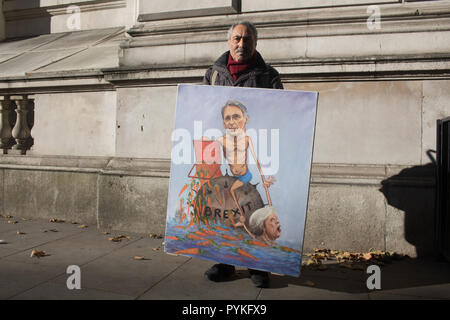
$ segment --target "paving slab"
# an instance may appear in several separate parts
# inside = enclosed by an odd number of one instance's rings
[[[419,298],[416,296],[407,295],[395,294],[394,293],[379,291],[381,292],[374,292],[369,294],[369,299],[372,300],[434,300],[436,299],[428,298]]]
[[[262,289],[258,299],[263,300],[315,300],[327,300],[331,299],[342,300],[368,300],[368,291],[365,282],[341,278],[325,277],[318,274],[304,274],[297,278],[283,276],[271,275],[271,283],[270,288]]]
[[[253,286],[246,268],[237,268],[236,274],[228,281],[217,283],[204,279],[204,273],[214,262],[182,256],[173,256],[163,252],[163,239],[152,239],[146,234],[136,234],[121,232],[112,232],[104,234],[93,226],[80,230],[79,225],[68,223],[51,223],[47,220],[24,220],[14,217],[18,224],[7,224],[8,218],[1,217],[0,222],[0,239],[6,239],[9,243],[0,245],[0,299],[120,299],[175,300],[185,299],[200,300],[311,300],[354,300],[403,300],[450,299],[450,272],[449,263],[428,259],[403,259],[381,267],[381,290],[369,291],[365,285],[369,275],[363,270],[352,270],[340,267],[334,260],[326,262],[327,269],[323,271],[303,267],[300,277],[283,276],[272,274],[270,288],[259,289]],[[68,265],[78,265],[81,269],[81,290],[68,290],[66,283],[69,276],[66,272]],[[31,248],[45,251],[50,255],[40,258],[30,258]],[[130,237],[119,242],[113,242],[107,239],[123,234]],[[53,228],[60,231],[43,233],[42,230]],[[142,256],[144,260],[135,260],[135,256]],[[18,236],[17,229],[26,234]]]
[[[62,285],[57,283],[48,282],[37,286],[18,295],[12,298],[12,300],[132,300],[134,297],[113,293],[111,292],[85,288],[69,290],[66,285]]]
[[[65,36],[68,34],[52,34],[42,35],[25,39],[12,41],[6,41],[0,42],[0,52],[4,53],[16,54],[28,51],[36,48],[50,42]]]
[[[0,222],[0,238],[9,242],[1,247],[4,248],[19,250],[24,250],[39,246],[55,240],[62,239],[75,234],[82,232],[77,226],[67,223],[51,223],[47,221],[43,221],[37,222],[10,219],[19,222],[16,224],[8,224],[4,222]],[[17,234],[18,231],[23,234]]]
[[[3,257],[14,254],[19,252],[19,250],[17,250],[10,248],[5,248],[6,245],[0,245],[0,260]]]
[[[81,266],[81,279],[82,287],[87,288],[99,289],[120,294],[136,297],[145,292],[184,263],[190,258],[179,256],[177,257],[168,255],[162,252],[161,244],[163,240],[144,238],[112,252],[94,261]],[[64,275],[55,279],[55,282],[65,284],[67,277]],[[145,258],[143,260],[134,260],[136,256]],[[154,252],[153,248],[158,249]]]
[[[121,26],[116,28],[98,29],[92,30],[69,32],[66,36],[39,47],[34,51],[39,51],[58,50],[62,48],[82,48],[94,45],[102,41],[110,40],[108,38],[113,36],[123,29]]]
[[[66,271],[63,269],[52,266],[45,266],[12,261],[1,259],[0,262],[0,299],[7,299],[12,297],[38,285],[44,283]]]
[[[0,63],[5,61],[15,56],[17,54],[0,54]]]
[[[70,49],[66,49],[54,50],[50,52],[43,51],[41,52],[27,52],[23,54],[2,63],[1,66],[0,77],[24,76],[28,72],[32,72],[32,71],[56,61],[69,56],[81,50],[76,48],[72,48]]]
[[[300,278],[306,278],[309,276],[318,276],[326,278],[332,278],[349,280],[360,281],[366,281],[368,275],[364,271],[356,269],[350,269],[342,267],[336,263],[322,263],[328,268],[324,270],[313,269],[315,268],[302,267],[301,271]],[[292,277],[285,277],[288,278],[296,279],[298,278]]]
[[[103,235],[97,230],[81,229],[82,231],[78,233],[40,245],[33,247],[39,251],[44,251],[48,256],[40,258],[30,258],[31,250],[8,256],[2,259],[13,261],[23,262],[31,264],[39,264],[45,266],[56,266],[63,268],[72,265],[82,265],[111,252],[129,244],[139,239],[138,237],[132,238],[128,241],[114,242],[108,240],[109,235]]]
[[[44,72],[56,72],[76,70],[85,70],[118,67],[119,63],[118,53],[119,47],[115,45],[110,47],[103,46],[90,48],[79,53],[45,67],[39,69],[33,74]]]
[[[206,300],[237,300],[241,299],[252,300],[256,299],[261,289],[254,287],[249,278],[247,270],[238,268],[235,276],[228,281],[217,283],[207,280],[204,276],[204,272],[211,267],[214,263],[208,261],[197,259],[191,259],[177,269],[171,274],[160,282],[139,298],[145,300],[174,300],[191,299],[195,300],[199,299]]]
[[[441,262],[431,259],[406,259],[403,261],[397,261],[381,269],[382,273],[382,288],[387,289],[392,289],[425,286],[446,283],[450,283],[450,264],[447,262]]]
[[[441,299],[450,300],[450,282],[445,284],[433,285],[427,286],[423,286],[407,288],[392,290],[383,290],[372,294],[370,298],[385,295],[383,294],[408,296],[412,299]]]

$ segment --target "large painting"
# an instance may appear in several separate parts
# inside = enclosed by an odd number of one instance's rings
[[[165,252],[185,255],[227,264],[294,276],[298,276],[300,272],[309,187],[318,93],[313,92],[197,85],[179,85],[178,90],[175,125],[172,137],[173,144],[165,240]]]

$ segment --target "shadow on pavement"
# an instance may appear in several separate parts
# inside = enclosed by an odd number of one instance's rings
[[[353,270],[341,267],[338,263],[326,264],[329,269],[322,271],[303,267],[299,278],[285,276],[271,275],[271,286],[269,289],[277,289],[292,286],[302,286],[338,292],[353,293],[366,293],[370,292],[366,285],[366,281],[371,274],[367,274],[365,270]],[[439,262],[429,259],[418,259],[404,258],[404,259],[381,266],[381,290],[389,290],[410,288],[450,283],[450,264],[445,262]]]

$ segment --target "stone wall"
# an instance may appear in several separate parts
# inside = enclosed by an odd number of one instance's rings
[[[26,156],[4,155],[0,158],[0,196],[2,213],[26,217],[56,217],[124,231],[164,233],[171,146],[170,136],[173,129],[177,83],[200,83],[205,70],[226,49],[226,32],[232,21],[249,20],[255,23],[259,31],[258,50],[280,73],[285,89],[319,91],[319,99],[311,184],[305,238],[305,250],[319,247],[360,251],[372,249],[395,250],[415,256],[433,253],[435,193],[433,154],[435,147],[436,120],[450,114],[450,34],[449,1],[405,1],[351,0],[277,1],[229,0],[173,2],[159,1],[140,1],[140,7],[134,7],[136,18],[133,23],[117,22],[131,27],[118,53],[119,67],[84,72],[59,70],[50,74],[44,70],[33,77],[17,77],[0,82],[0,94],[32,94],[35,102],[34,145]],[[378,5],[381,12],[381,29],[368,28],[368,5]],[[98,25],[111,23],[101,15],[126,8],[95,10],[87,5],[84,13],[98,17]],[[102,1],[103,5],[123,5],[125,1]],[[19,17],[6,13],[7,20],[18,21]],[[86,24],[87,29],[97,27]]]
[[[98,29],[122,26],[129,28],[133,26],[137,18],[137,8],[138,0],[63,0],[47,0],[43,1],[27,0],[6,0],[3,8],[6,19],[6,37],[11,38],[40,35],[43,34],[85,30]]]
[[[415,256],[433,253],[434,217],[434,169],[427,151],[435,148],[435,119],[450,113],[449,104],[450,80],[410,80],[406,81],[370,81],[303,83],[285,82],[286,89],[319,91],[319,99],[310,195],[305,236],[305,249],[310,250],[319,247],[363,251],[371,248],[400,251]],[[0,162],[3,191],[3,212],[10,215],[77,220],[104,228],[135,232],[164,233],[170,163],[170,134],[173,128],[176,86],[145,86],[140,87],[120,87],[117,91],[40,94],[34,96],[37,113],[32,133],[36,143],[25,157],[4,154]],[[57,121],[65,116],[85,120],[69,123]]]
[[[3,1],[4,0],[0,1],[0,41],[4,40],[5,38],[5,21],[3,11]]]

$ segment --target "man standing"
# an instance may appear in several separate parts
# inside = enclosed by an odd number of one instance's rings
[[[257,39],[257,31],[253,24],[246,21],[242,21],[233,24],[228,31],[228,44],[229,50],[220,56],[213,66],[207,70],[203,79],[203,84],[211,85],[251,87],[279,89],[283,89],[279,74],[274,68],[266,64],[260,54],[256,51]],[[235,267],[231,265],[221,264],[216,264],[205,272],[205,276],[210,280],[216,282],[225,280],[233,275],[235,271]],[[255,286],[260,287],[268,287],[269,283],[269,276],[267,272],[249,269],[251,279]]]

